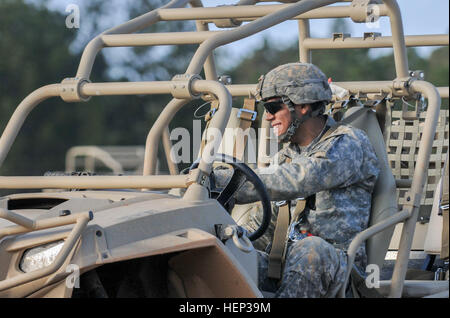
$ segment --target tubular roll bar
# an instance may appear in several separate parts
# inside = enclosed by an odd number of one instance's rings
[[[339,40],[320,38],[310,38],[304,39],[302,43],[307,50],[316,49],[338,49],[361,48],[389,48],[393,46],[393,38],[389,36],[366,36],[368,37],[356,38],[346,38]],[[449,45],[449,39],[447,35],[415,35],[413,36],[405,36],[405,44],[407,47],[424,46],[442,46]]]
[[[441,98],[437,89],[431,84],[427,82],[417,80],[411,82],[410,88],[412,92],[423,94],[428,99],[429,103],[422,136],[413,177],[411,187],[407,194],[407,200],[409,203],[404,205],[404,209],[383,221],[368,228],[357,235],[351,243],[347,252],[348,256],[348,269],[346,275],[346,280],[340,291],[340,297],[345,297],[345,290],[350,274],[358,247],[370,237],[395,224],[404,221],[401,236],[397,258],[394,269],[389,297],[400,298],[402,294],[403,286],[411,247],[420,206],[420,201],[427,174],[429,161],[441,104]]]
[[[335,0],[318,0],[312,1],[308,0],[304,0],[285,7],[273,13],[271,13],[249,23],[241,26],[208,39],[202,43],[191,60],[186,72],[188,74],[198,74],[200,71],[207,57],[214,49],[218,47],[254,34],[269,28],[286,20],[291,19],[297,15],[311,10],[320,7],[339,2]]]
[[[198,8],[186,10],[185,8],[162,9],[159,12],[161,19],[165,21],[194,20],[201,20],[208,23],[213,22],[218,19],[229,19],[231,16],[233,20],[241,22],[248,21],[252,21],[256,19],[273,13],[281,9],[287,8],[293,4],[278,4],[274,5],[265,5],[259,6],[249,5],[229,6]],[[312,9],[306,12],[296,14],[290,18],[295,20],[300,19],[316,19],[339,18],[350,18],[361,14],[362,9],[354,7],[350,6],[337,6]],[[383,5],[379,5],[379,12],[381,16],[387,15],[387,8]],[[334,2],[344,2],[338,0]]]
[[[409,75],[408,60],[405,42],[405,40],[402,19],[400,9],[396,0],[382,0],[385,5],[387,6],[391,29],[392,31],[392,37],[394,53],[394,58],[397,78],[407,78]]]
[[[394,51],[394,56],[397,78],[406,78],[409,76],[408,71],[408,61],[402,21],[400,10],[396,0],[382,0],[385,7],[380,8],[380,15],[383,13],[389,16],[392,33],[392,44]],[[300,62],[311,62],[310,49],[319,44],[316,43],[321,43],[320,40],[310,38],[309,25],[309,20],[298,24],[299,30]],[[364,22],[364,13],[359,18],[360,22]],[[308,48],[308,41],[312,47]],[[304,46],[305,40],[307,44]]]
[[[116,46],[113,35],[126,34],[136,32],[160,21],[191,20],[202,20],[209,23],[211,19],[226,19],[232,17],[236,20],[248,21],[285,10],[296,9],[292,6],[301,4],[289,4],[257,6],[247,5],[218,7],[214,8],[203,8],[200,1],[178,0],[172,0],[166,5],[134,19],[121,25],[108,30],[104,32],[89,42],[84,51],[80,63],[76,76],[80,78],[89,78],[95,58],[102,48],[110,46]],[[314,5],[316,8],[304,10],[305,11],[288,17],[288,19],[316,19],[329,18],[352,17],[361,15],[361,8],[349,6],[328,7],[320,8],[322,6],[333,3],[342,2],[338,0],[332,1],[316,1],[324,3],[320,5]],[[379,14],[384,17],[387,13],[387,9],[385,5],[380,5]],[[196,8],[179,8],[190,2]],[[134,34],[133,37],[139,40],[146,36]],[[198,39],[193,43],[198,43],[200,35],[193,35]],[[187,45],[192,42],[186,41]],[[154,35],[156,38],[162,36]],[[308,2],[304,0],[301,2]],[[132,40],[125,40],[128,42]]]
[[[315,11],[314,18],[337,17],[341,16],[352,17],[355,13],[355,9],[361,16],[361,9],[353,6],[315,8],[305,13],[293,14],[293,5],[277,5],[273,6],[265,5],[266,6],[248,7],[244,6],[234,7],[209,8],[183,9],[164,9],[160,11],[161,20],[180,19],[203,19],[234,17],[247,17],[250,13],[257,17],[266,14],[271,14],[275,8],[283,8],[275,14],[279,14],[282,9],[288,11],[291,19]],[[389,15],[394,36],[375,41],[379,47],[387,46],[387,42],[394,47],[394,51],[404,53],[395,55],[395,59],[398,78],[405,78],[409,76],[408,72],[406,51],[400,12],[396,1],[386,0],[384,5],[380,5],[380,15]],[[238,27],[231,31],[225,32],[219,32],[208,37],[207,33],[202,33],[204,40],[192,60],[186,72],[188,74],[197,74],[211,52],[217,47],[237,40],[243,37],[253,34],[253,29],[259,27],[250,23],[248,28]],[[165,128],[158,125],[158,131],[152,130],[147,137],[144,167],[144,175],[154,174],[156,167],[156,158],[158,149],[156,141],[160,139]],[[306,41],[312,41],[319,40],[309,38],[309,24],[302,17],[299,21],[299,32],[300,60],[303,61],[301,56],[310,56],[310,50],[307,45],[302,45]],[[427,45],[448,45],[448,37],[443,35],[427,37]],[[173,105],[178,102],[173,101],[168,106],[166,111],[175,112],[169,116],[162,115],[165,120],[168,116],[171,120],[179,108]],[[413,47],[422,37],[409,37],[408,44]],[[267,16],[258,20],[261,25],[271,18]],[[359,40],[353,47],[362,46]],[[232,96],[236,96],[234,92],[230,90]],[[306,1],[295,4],[300,5]],[[174,36],[182,36],[180,33]],[[311,59],[307,57],[306,62]]]
[[[93,64],[96,56],[104,46],[102,39],[102,35],[132,33],[138,31],[159,21],[160,22],[159,11],[165,8],[180,7],[186,5],[190,0],[171,0],[168,4],[160,8],[138,17],[123,24],[108,30],[104,32],[90,41],[83,52],[76,76],[78,78],[89,79],[91,73]]]
[[[407,195],[407,200],[410,203],[403,206],[409,212],[409,218],[405,220],[402,231],[397,258],[394,269],[389,297],[401,298],[408,261],[420,206],[420,201],[426,179],[428,175],[427,173],[428,169],[430,156],[440,110],[441,102],[440,96],[436,88],[432,84],[422,81],[412,81],[411,88],[413,92],[420,93],[428,99],[429,104],[426,117],[415,168],[411,187]]]
[[[295,16],[313,9],[337,2],[336,0],[305,0],[285,7],[274,13],[271,13],[259,19],[229,31],[219,33],[203,42],[198,49],[192,59],[186,71],[186,74],[198,74],[206,61],[210,56],[212,51],[218,47],[254,34]],[[156,143],[161,137],[169,122],[180,108],[182,107],[182,101],[172,100],[164,109],[151,129],[147,138],[144,163],[144,175],[154,174],[156,167],[156,160],[158,148]]]
[[[186,188],[189,180],[186,175],[170,175],[163,178],[156,176],[95,176],[95,178],[88,176],[38,176],[26,177],[22,176],[0,177],[0,188],[7,189],[52,189],[56,188],[61,189],[121,189],[125,188],[136,189],[146,188],[155,189],[180,188]]]
[[[194,32],[173,32],[149,34],[142,33],[136,34],[103,35],[101,38],[106,47],[129,47],[167,45],[200,44],[219,33],[227,32],[225,31],[198,31]],[[337,49],[360,48],[388,48],[393,46],[393,40],[391,36],[366,36],[368,37],[354,38],[352,37],[339,40],[323,38],[305,38],[302,42],[303,46],[309,50],[316,49]],[[434,35],[419,35],[405,36],[405,45],[408,47],[423,46],[443,46],[449,44],[449,39],[447,35],[436,34]]]
[[[78,82],[73,89],[78,90],[80,96],[130,95],[143,94],[156,94],[171,93],[175,96],[180,96],[204,93],[214,94],[218,99],[221,106],[211,122],[211,127],[217,128],[223,134],[231,109],[231,96],[224,86],[218,82],[214,81],[199,80],[191,77],[191,80],[151,82],[97,83]],[[154,188],[183,187],[187,186],[186,176],[178,176],[172,175],[166,177],[164,181],[160,181],[158,176],[98,177],[94,178],[72,177],[0,177],[0,187],[13,189],[22,188],[41,188],[45,187],[68,188],[118,188],[126,186],[133,188]],[[3,162],[26,117],[39,102],[54,96],[60,96],[64,86],[60,84],[55,84],[40,89],[28,96],[18,107],[11,118],[0,140],[0,164]],[[212,163],[208,163],[202,160],[198,168],[209,174]],[[218,149],[221,140],[213,140],[214,149]]]
[[[155,171],[158,140],[162,137],[166,155],[171,144],[168,135],[168,124],[176,113],[189,101],[203,93],[214,95],[218,98],[220,106],[211,123],[211,127],[217,128],[223,133],[231,108],[231,96],[246,96],[254,94],[255,85],[223,85],[216,81],[217,76],[212,53],[218,47],[254,34],[288,19],[298,19],[300,62],[311,62],[311,49],[332,48],[330,39],[310,39],[309,19],[348,17],[357,22],[363,22],[367,15],[366,7],[360,8],[355,5],[331,7],[325,6],[338,2],[350,2],[342,0],[305,0],[291,4],[252,6],[246,5],[258,2],[254,0],[241,0],[238,6],[229,6],[217,8],[203,8],[200,0],[172,0],[166,5],[104,32],[89,42],[82,55],[76,77],[68,81],[39,88],[23,100],[13,114],[0,139],[0,166],[4,160],[24,121],[32,109],[48,98],[59,96],[69,102],[87,100],[90,96],[152,94],[172,94],[173,98],[161,113],[147,136],[144,169],[144,176],[120,177],[71,177],[0,177],[0,188],[124,188],[151,188],[188,187],[188,177],[171,175],[159,182],[160,177],[151,176]],[[401,212],[367,229],[356,236],[349,248],[349,269],[353,263],[356,250],[367,238],[399,222],[405,221],[391,286],[390,297],[401,297],[407,264],[430,154],[432,142],[440,107],[440,98],[448,97],[448,87],[436,89],[431,83],[410,79],[406,51],[406,46],[431,45],[448,45],[448,37],[443,35],[419,36],[404,36],[401,14],[397,2],[393,0],[383,0],[383,4],[379,6],[379,16],[389,16],[393,37],[370,36],[362,38],[346,38],[332,42],[334,47],[343,48],[372,47],[393,47],[397,78],[393,81],[365,82],[348,82],[334,83],[354,93],[375,93],[384,92],[396,97],[419,93],[427,97],[430,105],[425,122],[426,129],[421,140],[416,168],[409,192],[410,202]],[[96,55],[105,47],[163,45],[172,44],[200,44],[185,73],[170,81],[162,82],[119,83],[89,83],[89,78]],[[140,30],[157,22],[173,20],[196,20],[197,32],[183,32],[152,34],[127,34]],[[67,256],[90,218],[81,216],[77,223],[54,264],[48,268],[20,276],[32,280],[45,271],[56,271]],[[5,229],[11,234],[29,231],[35,227],[46,228],[60,225],[40,224],[51,220],[32,222],[10,212],[1,209],[0,216],[13,221],[20,226]],[[235,24],[246,20],[251,22],[227,31],[209,31],[207,23],[231,19]],[[25,282],[14,277],[0,283],[0,289],[5,289]],[[198,186],[188,188],[185,198],[202,199],[205,193],[190,189]],[[209,175],[212,163],[204,161],[203,156],[198,169]],[[200,80],[198,75],[203,67],[207,80]],[[213,149],[217,149],[221,140],[213,140]],[[190,3],[193,8],[178,8]],[[171,165],[171,173],[177,170]],[[66,217],[61,220],[70,220]]]

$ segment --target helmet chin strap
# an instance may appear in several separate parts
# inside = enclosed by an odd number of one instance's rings
[[[299,127],[304,121],[297,117],[295,111],[291,111],[291,115],[293,119],[290,124],[286,132],[278,136],[278,142],[281,143],[289,142]]]
[[[310,108],[307,113],[300,118],[298,116],[296,112],[295,111],[295,106],[291,106],[293,107],[289,107],[292,119],[292,120],[286,132],[282,134],[277,137],[278,141],[278,143],[283,143],[290,142],[292,137],[294,136],[297,130],[300,126],[302,124],[312,117],[316,117],[322,113],[322,109],[317,109],[313,111]]]

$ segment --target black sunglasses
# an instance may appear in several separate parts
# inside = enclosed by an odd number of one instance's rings
[[[267,102],[261,102],[264,107],[266,110],[268,112],[273,115],[283,108],[282,104],[283,105],[284,104],[283,100],[279,99],[279,100]]]

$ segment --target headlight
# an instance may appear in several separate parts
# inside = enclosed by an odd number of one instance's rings
[[[22,271],[26,273],[34,271],[48,266],[53,263],[55,259],[62,247],[65,241],[61,240],[54,242],[50,243],[29,249],[25,251],[20,262],[19,267]]]

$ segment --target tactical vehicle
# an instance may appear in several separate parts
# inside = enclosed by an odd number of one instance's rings
[[[373,197],[370,226],[355,237],[347,252],[349,265],[346,282],[338,296],[346,297],[347,287],[351,285],[353,297],[448,297],[448,268],[443,267],[424,279],[407,278],[409,261],[421,223],[419,216],[431,190],[434,207],[419,248],[424,253],[448,259],[448,218],[448,186],[448,110],[441,110],[441,98],[448,98],[448,87],[436,87],[424,79],[423,73],[409,69],[406,48],[412,46],[448,46],[448,34],[404,36],[401,12],[395,0],[358,0],[348,1],[326,0],[281,1],[276,4],[267,4],[254,0],[242,0],[234,5],[203,7],[200,0],[172,0],[164,6],[102,33],[90,41],[84,50],[76,76],[37,89],[24,99],[13,113],[0,138],[0,165],[4,161],[28,114],[46,99],[57,97],[68,103],[87,101],[94,96],[168,94],[174,98],[167,104],[150,130],[146,141],[142,175],[106,175],[83,173],[37,176],[0,176],[0,189],[17,189],[17,193],[0,198],[0,297],[260,297],[272,296],[257,289],[257,255],[251,241],[257,239],[266,229],[271,216],[271,203],[264,186],[248,165],[231,157],[242,159],[243,143],[224,155],[217,154],[221,139],[204,139],[198,161],[185,173],[179,173],[176,165],[170,159],[170,143],[168,125],[176,113],[193,99],[202,99],[212,104],[207,129],[216,129],[223,134],[226,127],[248,127],[256,116],[253,100],[256,83],[231,84],[227,77],[217,74],[213,53],[216,48],[255,34],[287,20],[298,20],[299,46],[299,62],[310,62],[313,50],[393,47],[396,77],[388,81],[350,81],[333,83],[335,94],[328,110],[336,119],[347,118],[349,123],[366,131],[383,167]],[[199,44],[184,74],[174,74],[171,81],[96,83],[90,81],[94,58],[104,47]],[[250,233],[244,228],[245,214],[250,207],[232,207],[230,203],[237,184],[232,182],[222,191],[211,190],[209,176],[213,168],[213,159],[233,167],[237,179],[245,178],[257,187],[262,201],[257,206],[264,215],[260,229]],[[349,18],[355,23],[372,22],[374,9],[381,16],[389,17],[392,37],[372,32],[357,38],[338,32],[330,38],[311,38],[309,25],[310,19]],[[350,273],[356,251],[361,244],[366,244],[370,263],[382,268],[387,260],[394,260],[392,276],[370,289],[364,279]],[[180,21],[195,20],[196,32],[135,33],[159,21]],[[270,135],[268,121],[261,120],[266,135],[259,138],[257,166],[266,166]],[[157,147],[162,139],[168,162],[170,175],[156,175]],[[415,104],[414,111],[406,108],[393,114],[392,103],[403,99]],[[248,102],[241,108],[232,107],[232,97],[248,97]],[[434,187],[426,188],[433,162]],[[447,178],[442,178],[443,190],[437,185],[446,163]],[[209,31],[210,24],[215,24],[221,30]],[[22,189],[36,189],[34,193],[21,193]],[[404,192],[399,203],[397,191]]]

